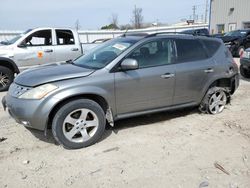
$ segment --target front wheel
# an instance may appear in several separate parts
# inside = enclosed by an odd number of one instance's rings
[[[248,69],[244,68],[241,64],[240,69],[240,71],[241,75],[245,78],[250,78],[250,69]]]
[[[69,149],[77,149],[89,146],[97,142],[102,136],[105,130],[105,126],[106,122],[105,115],[103,109],[95,102],[91,100],[85,99],[77,99],[79,100],[72,101],[66,104],[59,109],[54,118],[52,124],[52,132],[56,141],[60,144]]]
[[[0,92],[3,91],[9,90],[8,89],[9,87],[12,82],[13,82],[14,78],[14,73],[9,68],[2,66],[0,66]]]
[[[210,88],[204,98],[200,105],[200,109],[203,113],[204,112],[212,114],[217,114],[221,113],[224,109],[228,101],[228,97],[226,92],[224,88],[216,87],[212,87],[214,88]]]

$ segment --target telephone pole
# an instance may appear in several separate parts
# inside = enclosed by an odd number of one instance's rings
[[[209,7],[208,2],[208,0],[206,0],[205,14],[205,23],[207,23],[208,11],[208,5]]]
[[[192,9],[193,11],[193,19],[195,23],[196,17],[196,6],[194,5]]]

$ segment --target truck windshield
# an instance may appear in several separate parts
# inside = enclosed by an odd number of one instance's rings
[[[240,37],[244,37],[247,33],[246,31],[242,30],[238,30],[236,31],[232,31],[225,34],[224,36]]]
[[[74,64],[81,67],[92,69],[100,69],[104,67],[112,61],[128,48],[137,42],[138,41],[134,39],[122,38],[117,38],[104,43],[87,54],[82,56],[74,61],[73,64]]]
[[[20,34],[9,40],[5,40],[0,42],[0,44],[7,45],[9,45],[13,44],[18,40],[24,35],[33,30],[31,29],[30,29],[26,31],[25,32]]]

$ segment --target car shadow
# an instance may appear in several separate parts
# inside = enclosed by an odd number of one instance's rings
[[[197,107],[193,108],[187,108],[178,110],[174,110],[157,113],[140,116],[126,119],[115,122],[115,126],[111,128],[110,129],[116,134],[117,134],[124,129],[127,129],[140,126],[145,126],[150,125],[156,123],[164,122],[170,120],[172,120],[176,118],[183,117],[196,113],[199,113],[199,111]]]
[[[40,140],[45,142],[57,145],[59,145],[54,138],[51,130],[49,129],[46,134],[45,136],[44,131],[41,131],[30,128],[26,128],[27,130],[31,132],[31,134]]]
[[[197,107],[192,107],[194,108],[185,108],[185,109],[169,111],[145,115],[116,121],[114,127],[111,127],[111,126],[107,124],[105,133],[102,137],[98,142],[100,142],[104,140],[109,137],[112,133],[117,134],[121,131],[125,129],[128,129],[140,126],[146,126],[151,125],[155,123],[165,122],[166,121],[181,117],[183,117],[196,113],[200,113]],[[53,137],[52,131],[50,130],[47,131],[47,135],[45,136],[43,131],[39,131],[34,129],[27,128],[35,137],[42,141],[53,144],[58,145],[59,145],[55,140]]]
[[[240,79],[246,81],[248,81],[249,83],[250,79],[250,78],[246,78],[242,76],[240,76]]]

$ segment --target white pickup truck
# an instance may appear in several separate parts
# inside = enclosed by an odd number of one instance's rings
[[[38,28],[34,29],[31,29],[8,41],[4,41],[0,42],[0,92],[8,89],[14,78],[15,74],[17,74],[22,70],[40,65],[43,65],[51,63],[58,63],[67,61],[75,59],[85,53],[85,51],[98,45],[97,43],[87,44],[89,45],[84,45],[84,49],[80,42],[78,34],[75,30],[63,28]]]

